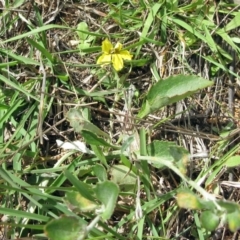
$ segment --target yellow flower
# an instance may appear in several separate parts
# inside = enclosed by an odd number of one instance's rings
[[[122,50],[122,44],[118,42],[115,46],[114,49],[112,43],[107,39],[105,39],[102,43],[102,50],[103,54],[98,58],[97,63],[97,64],[101,64],[103,67],[103,65],[112,63],[114,68],[116,71],[120,71],[123,67],[124,65],[123,60],[131,60],[132,58],[132,56],[129,51],[125,50]]]

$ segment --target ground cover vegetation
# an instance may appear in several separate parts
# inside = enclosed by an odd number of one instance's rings
[[[230,1],[199,0],[193,1],[169,0],[131,0],[31,1],[0,1],[0,59],[0,215],[1,239],[49,239],[53,240],[96,239],[238,239],[240,223],[239,190],[239,74],[239,33],[240,17],[239,6]]]

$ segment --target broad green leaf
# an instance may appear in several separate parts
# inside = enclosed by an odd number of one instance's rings
[[[163,141],[155,140],[147,146],[147,155],[150,156],[160,157],[160,159],[162,158],[166,160],[173,161],[175,161],[174,160],[171,154],[170,155],[170,151],[169,147],[173,146],[177,146],[174,143],[166,141]],[[159,162],[161,161],[155,163],[151,163],[154,167],[159,168],[161,168],[165,166]]]
[[[80,55],[84,55],[89,52],[90,46],[92,45],[89,43],[95,39],[95,37],[88,34],[92,34],[89,31],[88,26],[86,22],[80,22],[77,27],[77,33],[80,40],[80,45],[79,43],[78,47],[80,51]]]
[[[78,48],[80,51],[80,55],[82,55],[82,56],[86,54],[87,53],[83,51],[86,49],[89,49],[90,45],[89,43],[85,42],[84,43],[80,43],[78,46]]]
[[[177,197],[177,203],[179,207],[187,209],[198,210],[202,209],[202,207],[201,200],[195,194],[188,190],[182,190],[180,191],[179,191],[176,197]]]
[[[233,232],[235,232],[240,229],[240,210],[239,208],[237,209],[233,212],[227,214],[227,218],[228,224],[229,229]]]
[[[220,221],[219,215],[218,217],[217,214],[211,211],[207,210],[208,211],[204,211],[201,215],[200,219],[202,227],[204,227],[206,230],[211,231],[215,230],[217,227]]]
[[[236,167],[240,165],[240,156],[233,156],[229,158],[228,158],[224,165],[226,165],[228,167]]]
[[[107,180],[107,174],[106,170],[103,166],[99,164],[95,164],[93,168],[93,171],[95,175],[98,179],[99,181],[103,181],[102,182]]]
[[[147,95],[146,100],[140,111],[138,115],[139,118],[142,118],[153,112],[158,110],[163,107],[176,102],[190,96],[197,91],[206,87],[213,85],[213,82],[207,80],[201,77],[193,75],[179,75],[175,76],[172,76],[166,79],[158,81],[155,85],[153,85]]]
[[[88,211],[92,211],[98,207],[98,206],[95,202],[91,201],[88,199],[83,197],[79,192],[75,191],[70,191],[72,192],[67,192],[65,196],[65,200],[68,206],[71,210],[79,210],[84,212]]]
[[[218,205],[219,205],[226,210],[227,213],[240,212],[240,207],[237,203],[229,201],[227,201],[220,200],[218,201]]]
[[[47,237],[51,240],[79,240],[84,239],[85,236],[87,231],[87,225],[85,224],[77,218],[68,216],[64,216],[58,219],[55,219],[46,224],[44,231]]]
[[[119,192],[119,190],[118,186],[114,183],[110,181],[105,181],[105,182],[98,184],[95,190],[96,196],[98,200],[102,202],[104,206],[104,210],[101,215],[101,216],[104,220],[108,220],[112,215],[115,207]]]
[[[188,151],[184,148],[177,145],[171,142],[165,141],[161,141],[155,140],[147,146],[147,152],[148,156],[157,157],[158,157],[158,161],[154,162],[151,162],[152,165],[157,168],[161,168],[165,166],[166,165],[161,164],[161,159],[168,160],[174,162],[178,167],[183,174],[186,174],[186,170],[189,159],[189,155]]]
[[[189,158],[189,153],[185,148],[178,146],[170,146],[169,149],[170,153],[172,156],[175,162],[175,163],[181,172],[182,174],[186,175],[187,171],[187,166],[189,162],[190,156]]]
[[[83,42],[87,39],[88,35],[89,34],[83,33],[86,32],[90,31],[88,30],[88,26],[86,22],[80,22],[77,26],[77,33],[80,40],[81,41]],[[83,32],[81,31],[85,31]]]
[[[127,166],[123,165],[115,165],[110,168],[110,173],[111,179],[114,183],[118,184],[121,190],[124,191],[128,191],[133,190],[133,189],[136,185],[137,177]]]
[[[97,127],[93,124],[84,118],[80,109],[76,108],[73,108],[69,110],[66,116],[66,118],[70,123],[70,125],[75,129],[73,130],[79,133],[80,133],[84,130],[89,131],[93,133],[95,133],[95,135],[103,136],[104,137],[109,138],[109,135],[104,132]]]
[[[240,42],[240,38],[238,37],[232,37],[232,41],[235,43],[239,44]]]

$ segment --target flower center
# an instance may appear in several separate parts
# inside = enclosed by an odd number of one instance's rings
[[[110,50],[110,54],[115,54],[116,52],[116,50],[114,48]]]

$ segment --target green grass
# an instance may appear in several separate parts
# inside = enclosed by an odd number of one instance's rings
[[[221,237],[233,236],[240,226],[237,183],[239,162],[238,115],[237,99],[231,99],[227,92],[238,87],[236,83],[239,78],[239,30],[240,20],[239,7],[230,3],[198,0],[194,1],[97,0],[93,1],[67,1],[58,5],[58,1],[40,3],[33,1],[6,1],[0,13],[1,30],[0,39],[0,212],[3,239],[94,239],[210,239],[218,227],[218,219],[226,230]],[[102,54],[102,42],[108,38],[113,46],[108,53],[113,63],[124,57],[123,52],[113,48],[119,41],[132,56],[132,60],[124,60],[124,68],[117,72],[112,64],[98,65],[97,60]],[[206,227],[205,222],[209,212],[213,214]],[[235,113],[228,102],[235,101]],[[56,140],[60,140],[66,145],[58,146]]]

